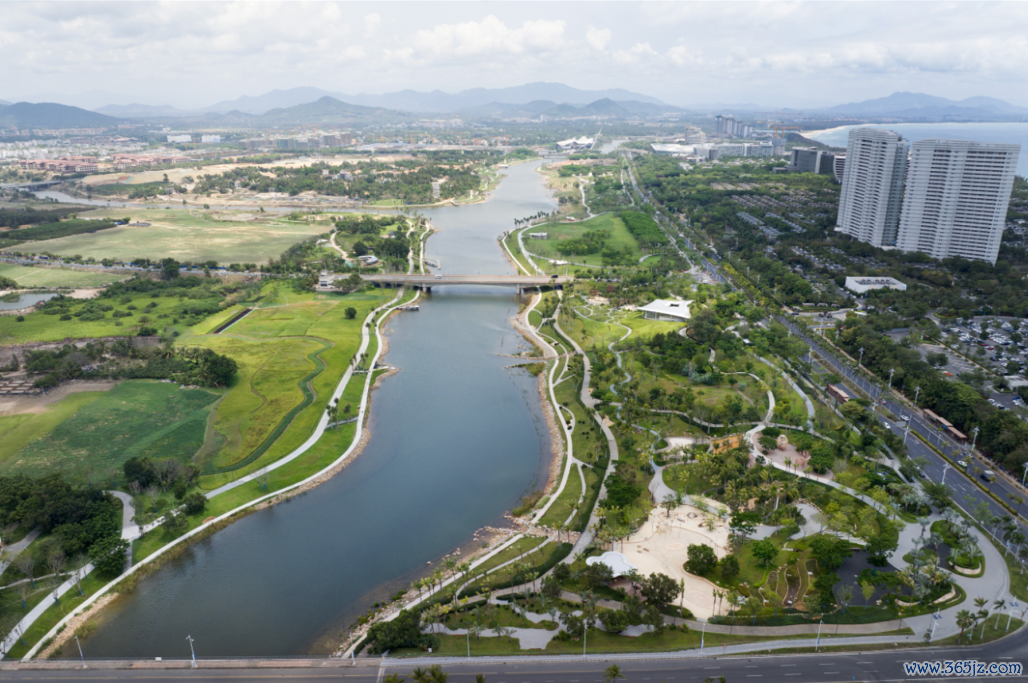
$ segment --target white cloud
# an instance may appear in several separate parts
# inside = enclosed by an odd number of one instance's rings
[[[596,29],[593,25],[589,25],[586,34],[586,39],[589,45],[595,50],[602,51],[610,44],[612,35],[610,29]]]
[[[652,48],[648,42],[638,43],[628,50],[619,50],[615,51],[613,57],[615,62],[625,65],[634,65],[638,64],[645,59],[657,56],[657,52]]]
[[[365,36],[369,38],[374,37],[377,33],[380,25],[381,19],[380,15],[377,13],[370,13],[364,16],[365,31]]]
[[[552,51],[564,46],[565,21],[527,20],[520,27],[512,28],[493,14],[480,21],[470,21],[453,24],[441,24],[427,30],[418,30],[412,41],[415,52],[425,57],[440,59],[467,58],[488,55],[519,55],[531,51]]]

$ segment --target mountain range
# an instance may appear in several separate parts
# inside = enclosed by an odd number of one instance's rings
[[[378,95],[365,93],[349,94],[329,91],[314,87],[300,87],[283,90],[277,89],[258,96],[246,96],[219,102],[204,108],[186,111],[167,105],[132,104],[124,105],[110,104],[94,109],[103,114],[126,117],[149,117],[194,116],[207,113],[225,113],[236,111],[259,116],[274,109],[282,109],[314,102],[326,96],[354,105],[420,113],[450,113],[494,103],[521,103],[539,101],[576,105],[585,105],[599,100],[632,101],[656,105],[665,105],[659,99],[623,89],[583,90],[557,83],[540,83],[498,89],[476,88],[452,94],[438,90],[427,92],[408,90]]]
[[[1017,106],[996,98],[979,96],[967,98],[959,101],[920,93],[898,92],[885,97],[829,107],[826,111],[839,114],[862,116],[931,117],[957,116],[971,118],[1008,118],[1028,115],[1028,108]]]
[[[0,104],[0,126],[12,126],[18,128],[69,128],[114,126],[123,121],[117,118],[75,107],[53,103],[34,103],[21,102],[13,104]]]

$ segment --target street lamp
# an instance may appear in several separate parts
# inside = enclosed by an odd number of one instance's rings
[[[195,651],[193,647],[193,640],[190,635],[187,635],[187,641],[189,641],[192,659],[191,666],[192,668],[196,668],[197,665],[196,660]]]
[[[918,385],[915,389],[915,402],[914,400],[915,412],[917,408],[917,406],[919,393],[921,389]]]
[[[945,479],[946,472],[952,467],[947,463],[948,464],[944,464],[944,468],[942,477],[940,483],[944,483]]]
[[[1028,462],[1026,462],[1024,466],[1025,473],[1022,478],[1022,487],[1026,486],[1025,485],[1025,477],[1028,476]]]
[[[79,639],[78,635],[76,634],[72,637],[74,637],[78,646],[78,649],[80,653],[80,658],[82,662],[84,668],[86,668],[86,663],[85,665],[84,657]]]
[[[891,393],[891,383],[892,381],[895,368],[891,368],[893,369],[890,369],[889,378],[889,382],[888,387],[887,394]]]
[[[862,346],[859,350],[858,369],[862,364],[862,357],[864,350]]]

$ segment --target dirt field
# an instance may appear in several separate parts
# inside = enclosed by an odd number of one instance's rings
[[[125,226],[112,228],[90,234],[81,234],[19,246],[20,251],[49,252],[58,254],[127,260],[139,257],[156,258],[172,257],[178,260],[195,262],[213,260],[222,264],[239,263],[263,263],[282,254],[290,246],[309,237],[323,233],[331,227],[328,222],[293,222],[269,215],[257,220],[256,214],[195,209],[178,210],[136,209],[131,211],[132,220],[151,224],[145,227]],[[127,209],[106,209],[90,212],[90,217],[123,216]]]
[[[80,381],[68,382],[51,391],[44,395],[32,396],[0,396],[0,415],[27,414],[39,414],[45,411],[48,406],[59,401],[69,395],[76,393],[98,391],[107,391],[116,385],[116,381],[101,380],[103,381]]]

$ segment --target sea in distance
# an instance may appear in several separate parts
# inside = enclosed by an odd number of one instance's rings
[[[896,132],[911,142],[932,138],[965,140],[983,142],[1020,144],[1022,148],[1018,161],[1017,175],[1028,178],[1028,122],[1010,122],[1008,123],[913,123],[891,124],[868,124],[857,126],[845,126],[824,130],[804,133],[804,136],[830,146],[846,148],[850,129],[860,127],[882,128]]]

